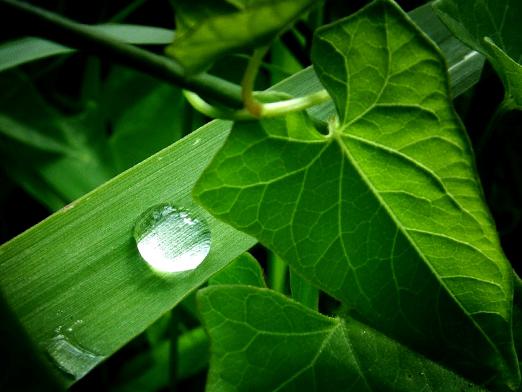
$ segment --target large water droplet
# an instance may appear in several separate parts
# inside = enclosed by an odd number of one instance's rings
[[[63,334],[61,327],[57,329],[57,335],[55,336],[47,342],[46,347],[48,353],[58,367],[63,371],[76,379],[80,379],[104,359],[104,357],[93,353],[81,347],[79,344],[75,343],[74,339],[65,332]],[[67,328],[67,332],[72,332],[72,328]]]
[[[134,229],[134,236],[139,252],[144,260],[155,270],[159,272],[178,272],[192,270],[201,264],[210,251],[211,237],[208,225],[202,218],[197,217],[187,210],[166,203],[155,206],[147,210],[139,217]]]

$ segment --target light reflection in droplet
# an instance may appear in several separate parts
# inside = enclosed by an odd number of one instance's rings
[[[206,222],[187,210],[165,203],[153,207],[144,212],[137,220],[134,230],[134,235],[140,255],[155,271],[171,273],[192,270],[198,267],[209,253],[211,241],[210,231]]]

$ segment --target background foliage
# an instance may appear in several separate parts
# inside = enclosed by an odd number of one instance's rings
[[[64,240],[56,236],[41,239],[41,246],[25,243],[27,277],[39,270],[38,259],[48,251],[58,260],[71,252],[70,247],[102,241],[106,254],[96,256],[96,249],[82,249],[85,259],[99,260],[83,271],[72,264],[57,264],[57,270],[69,271],[62,276],[70,281],[71,292],[57,292],[64,287],[61,282],[52,282],[41,297],[24,302],[22,293],[20,307],[27,316],[21,321],[34,332],[46,323],[50,331],[64,323],[64,313],[72,315],[68,325],[74,324],[80,303],[91,315],[100,332],[106,323],[137,337],[128,343],[111,335],[110,329],[88,337],[88,341],[112,352],[123,347],[71,388],[77,390],[159,390],[170,388],[202,390],[208,368],[208,339],[203,329],[193,294],[186,295],[255,241],[208,216],[214,231],[221,233],[214,241],[221,243],[200,275],[171,290],[139,276],[146,273],[144,267],[132,275],[115,267],[122,260],[139,262],[125,231],[145,205],[174,198],[179,203],[190,204],[190,189],[214,153],[223,142],[230,125],[216,122],[189,136],[175,148],[162,151],[142,166],[138,164],[209,121],[186,102],[180,89],[106,58],[93,56],[80,51],[29,63],[0,73],[0,239],[3,243],[127,169],[115,185],[104,186],[92,203],[85,199],[80,209],[63,210],[76,237]],[[472,142],[481,183],[499,233],[504,252],[520,275],[522,268],[518,254],[522,232],[522,146],[520,110],[494,115],[505,96],[503,86],[513,84],[507,76],[498,77],[493,67],[486,62],[477,83],[469,83],[453,102]],[[347,311],[336,300],[323,293],[310,293],[293,274],[291,280],[283,263],[273,254],[258,244],[252,251],[264,269],[246,255],[239,265],[231,264],[227,273],[212,276],[210,287],[200,294],[204,319],[220,318],[211,305],[213,300],[231,301],[232,295],[224,295],[218,285],[239,282],[262,287],[266,276],[267,286],[298,298],[329,316]],[[354,13],[368,2],[329,0],[279,37],[265,58],[255,87],[262,91],[311,65],[312,32],[320,25]],[[132,42],[158,42],[145,48],[162,54],[166,31],[175,29],[175,13],[170,2],[131,2],[98,0],[94,2],[38,1],[38,5],[84,23],[99,24],[114,22],[165,28],[155,32],[151,41],[133,30]],[[25,381],[55,387],[37,358],[39,354],[26,355],[34,350],[27,338],[13,332],[19,322],[5,303],[1,308],[7,337],[1,342],[11,364],[2,381],[6,385],[20,383],[20,375],[40,375]],[[270,309],[246,302],[230,308],[232,320],[240,307],[259,309],[260,316],[294,309],[289,322],[332,335],[332,347],[344,344],[340,335],[356,336],[360,328],[317,315],[278,295],[272,294]],[[378,366],[393,369],[394,363],[409,363],[412,369],[421,366],[423,371],[466,387],[467,383],[434,363],[426,365],[374,330],[366,329],[374,341],[387,346],[390,362]],[[220,58],[209,71],[239,84],[250,50]],[[111,271],[112,291],[100,292],[99,297],[111,297],[105,308],[81,300],[82,294],[101,287],[107,270]],[[315,91],[318,80],[302,74],[284,83],[282,89],[293,94]],[[31,279],[12,281],[4,279],[3,295],[42,289],[32,286]],[[1,23],[2,43],[25,36],[27,27],[21,19],[15,30]],[[129,315],[111,313],[110,303],[128,300]],[[400,380],[405,389],[419,382],[417,372]],[[267,289],[229,289],[244,298]],[[96,219],[99,232],[82,228],[82,219]],[[232,333],[224,327],[209,328],[210,338]],[[490,58],[495,55],[470,39],[464,41]],[[425,2],[398,2],[408,12]],[[118,231],[106,229],[116,216],[123,223]],[[262,364],[268,373],[260,379],[277,379],[270,364]],[[79,324],[75,326],[77,337],[85,340],[88,331]],[[169,164],[177,167],[178,178],[167,178]],[[275,336],[259,343],[262,347],[279,344]],[[323,361],[330,364],[336,353],[325,350]],[[441,13],[451,7],[450,1],[440,1]],[[131,316],[145,307],[140,323]],[[516,58],[516,45],[509,45],[508,53]],[[319,114],[331,113],[331,107],[316,109]],[[322,343],[320,333],[309,347]],[[177,351],[179,362],[173,362],[171,353]],[[103,206],[105,218],[99,216],[98,206]],[[344,368],[340,368],[339,377],[348,377]],[[214,366],[231,368],[225,361]],[[380,358],[367,357],[369,364]],[[275,328],[256,324],[254,328]],[[166,312],[177,302],[174,312]],[[496,69],[500,60],[491,61]],[[43,330],[41,340],[49,338]],[[517,312],[515,323],[522,319]],[[188,158],[179,162],[180,155]]]

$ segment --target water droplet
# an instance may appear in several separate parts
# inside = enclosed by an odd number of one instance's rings
[[[72,338],[63,333],[59,333],[47,342],[46,347],[48,353],[56,365],[63,371],[76,379],[80,379],[104,359],[104,357],[89,351],[76,344]],[[58,327],[55,331],[61,332],[64,327]],[[72,332],[72,328],[65,329],[69,332]]]
[[[187,210],[165,203],[153,207],[145,211],[139,218],[134,228],[134,236],[139,252],[144,260],[155,270],[159,272],[178,272],[192,270],[199,266],[207,256],[210,250],[211,237],[208,225],[203,219],[196,216]]]

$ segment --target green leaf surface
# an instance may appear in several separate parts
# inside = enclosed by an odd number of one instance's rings
[[[323,391],[327,390],[348,391],[477,391],[481,389],[437,364],[426,359],[369,327],[352,319],[334,319],[323,316],[273,291],[237,285],[206,288],[197,294],[204,322],[211,338],[211,364],[206,391]]]
[[[115,351],[130,339],[140,333],[154,320],[181,300],[253,243],[251,239],[208,216],[212,237],[212,247],[209,256],[197,270],[165,278],[154,274],[140,258],[132,236],[133,223],[141,213],[152,205],[171,200],[181,206],[191,206],[190,189],[205,166],[213,149],[218,148],[226,135],[227,122],[205,127],[173,146],[102,186],[0,248],[0,285],[5,298],[35,343],[44,351],[59,327],[74,329],[74,339],[81,347],[99,356],[98,362]],[[74,381],[65,377],[67,383]]]
[[[224,54],[249,48],[254,48],[268,44],[282,31],[304,12],[320,1],[316,0],[201,0],[196,3],[190,0],[173,0],[177,18],[177,33],[173,42],[167,49],[167,53],[173,57],[186,68],[187,73],[194,73],[203,71],[217,58]]]
[[[377,1],[351,17],[319,30],[315,37],[313,57],[316,72],[334,100],[339,120],[331,122],[330,135],[319,135],[305,115],[299,114],[256,122],[235,124],[230,137],[196,185],[194,195],[213,215],[254,236],[285,259],[295,271],[322,289],[355,309],[371,325],[424,354],[482,383],[518,385],[519,377],[511,329],[512,271],[501,250],[493,222],[484,202],[467,137],[451,105],[444,60],[433,44],[422,35],[395,4],[389,1]]]
[[[522,36],[520,26],[520,22],[522,18],[522,3],[518,0],[481,0],[473,1],[439,0],[435,2],[435,7],[441,19],[456,36],[469,46],[486,55],[503,80],[507,97],[513,100],[518,109],[522,108]]]
[[[20,65],[26,63],[53,56],[75,52],[76,50],[51,41],[34,37],[25,37],[2,43],[0,46],[0,72]],[[119,41],[134,44],[167,44],[173,41],[173,32],[169,30],[157,27],[121,24],[108,24],[106,25],[98,25],[92,26],[95,30],[104,33],[110,37]]]
[[[259,287],[266,287],[263,275],[263,271],[260,265],[254,257],[248,253],[244,253],[234,260],[222,270],[220,271],[209,279],[209,285],[223,285],[236,284],[249,285]]]

